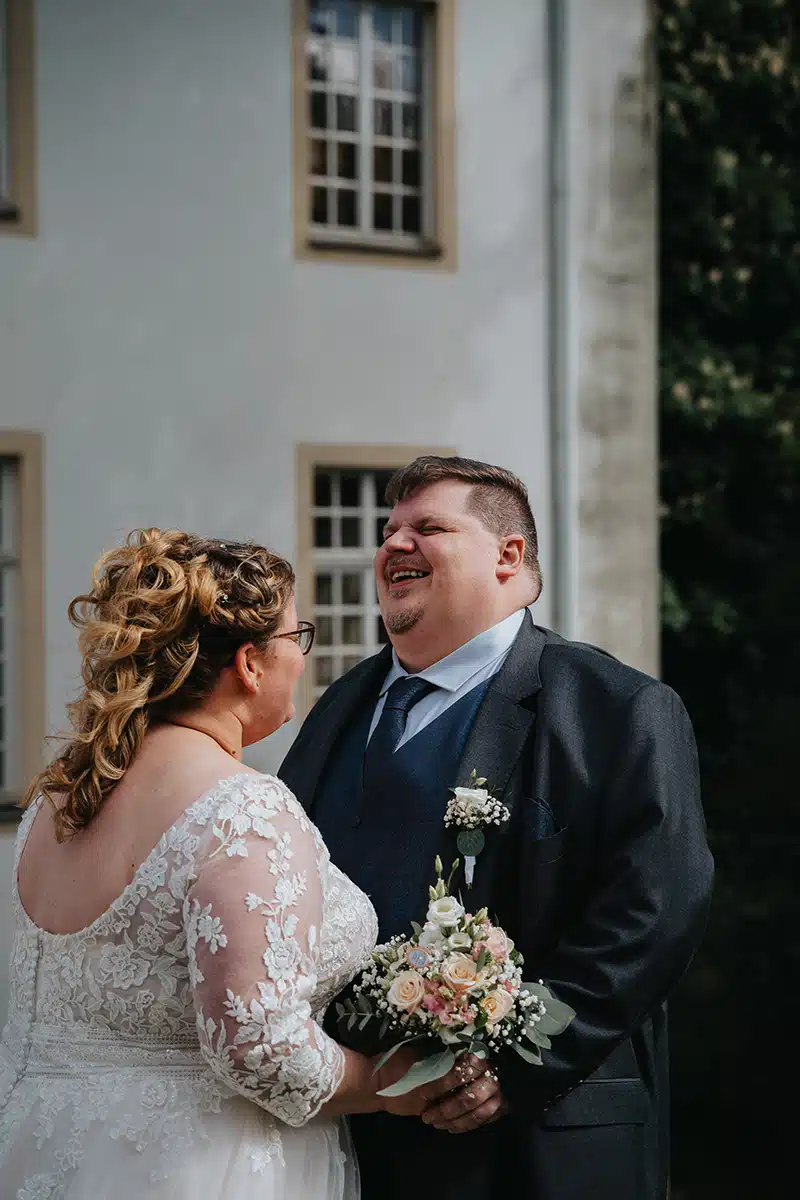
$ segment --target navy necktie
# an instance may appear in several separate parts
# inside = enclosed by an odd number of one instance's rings
[[[388,756],[394,752],[405,730],[409,712],[423,697],[435,689],[436,685],[417,676],[405,676],[395,681],[388,690],[383,710],[366,750],[365,767],[378,756]]]

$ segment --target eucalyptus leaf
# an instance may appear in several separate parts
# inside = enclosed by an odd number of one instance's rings
[[[537,1023],[537,1027],[541,1033],[552,1036],[562,1033],[576,1016],[576,1012],[570,1006],[559,1000],[542,984],[525,982],[523,986],[523,990],[533,995],[544,1003],[546,1011]]]
[[[436,1055],[417,1061],[402,1078],[387,1088],[381,1090],[378,1094],[387,1097],[395,1097],[404,1095],[418,1087],[442,1078],[449,1073],[455,1063],[455,1056],[451,1050],[447,1049]]]
[[[525,1036],[531,1041],[538,1046],[545,1049],[550,1049],[552,1045],[550,1038],[539,1030],[539,1026],[535,1025],[531,1025],[525,1028]]]
[[[542,1065],[542,1060],[541,1055],[530,1050],[518,1042],[512,1042],[512,1048],[517,1054],[526,1061],[534,1065]]]
[[[366,1026],[372,1018],[372,1014],[367,1014],[363,1016],[359,1023],[359,1030],[363,1031]]]
[[[380,1069],[402,1046],[406,1046],[418,1041],[423,1040],[425,1035],[417,1035],[416,1037],[410,1038],[397,1043],[382,1055],[377,1061],[374,1068],[373,1073]]]

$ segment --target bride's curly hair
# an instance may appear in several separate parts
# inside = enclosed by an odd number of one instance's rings
[[[150,726],[172,715],[190,710],[209,697],[223,669],[233,663],[238,648],[249,641],[261,646],[276,632],[295,588],[291,564],[260,545],[207,539],[176,530],[135,529],[123,545],[104,554],[94,568],[91,592],[76,597],[69,606],[69,620],[79,629],[84,689],[68,709],[73,730],[63,751],[31,783],[24,804],[43,794],[53,806],[56,834],[60,842],[88,825],[132,762]]]

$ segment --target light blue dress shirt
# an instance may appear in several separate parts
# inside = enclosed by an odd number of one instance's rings
[[[521,627],[526,611],[524,607],[464,644],[438,662],[418,673],[418,677],[430,681],[436,688],[420,700],[410,711],[405,730],[396,750],[474,688],[494,675],[502,666]],[[377,725],[384,707],[386,694],[395,681],[408,675],[393,650],[393,663],[384,681],[375,709],[369,733],[370,739]]]

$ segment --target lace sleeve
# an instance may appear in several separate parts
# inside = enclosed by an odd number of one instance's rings
[[[311,1000],[316,986],[323,899],[321,873],[325,852],[314,829],[288,789],[276,779],[246,775],[239,795],[225,797],[213,813],[200,847],[195,875],[186,895],[184,911],[190,972],[201,1050],[212,1071],[229,1086],[292,1126],[304,1125],[336,1091],[343,1075],[344,1054],[312,1018]]]

